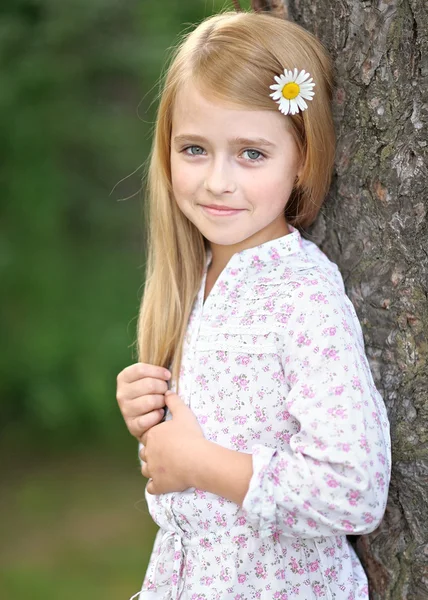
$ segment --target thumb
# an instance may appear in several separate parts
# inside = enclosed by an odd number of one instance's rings
[[[184,403],[180,396],[176,394],[169,390],[165,393],[165,402],[167,406],[173,415],[179,408],[181,407],[179,406],[184,406]]]

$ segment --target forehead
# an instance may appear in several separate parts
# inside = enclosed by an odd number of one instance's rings
[[[213,134],[218,134],[226,131],[230,134],[248,136],[251,132],[251,136],[270,137],[278,141],[290,128],[288,118],[276,110],[253,110],[249,107],[218,99],[206,92],[204,93],[190,81],[180,87],[174,104],[172,118],[172,129],[173,135],[181,135],[187,133],[199,133],[203,130],[206,135]],[[246,91],[243,90],[243,98]]]

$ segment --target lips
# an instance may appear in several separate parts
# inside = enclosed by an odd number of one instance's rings
[[[212,207],[214,206],[200,205],[205,213],[211,215],[215,217],[224,217],[237,215],[246,209],[232,209],[223,206],[219,208]]]
[[[218,210],[232,211],[237,210],[244,210],[242,209],[237,208],[221,205],[201,205],[205,208],[210,208]]]

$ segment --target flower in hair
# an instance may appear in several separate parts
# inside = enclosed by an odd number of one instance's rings
[[[311,100],[314,95],[312,89],[315,85],[312,78],[309,73],[307,73],[303,70],[299,72],[295,67],[294,72],[290,70],[284,69],[284,73],[279,76],[274,77],[277,84],[271,85],[270,89],[276,90],[270,95],[279,105],[279,110],[284,114],[295,114],[300,111],[306,110],[308,106],[304,100]]]

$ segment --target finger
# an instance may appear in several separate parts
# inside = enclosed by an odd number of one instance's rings
[[[150,430],[149,428],[146,432],[141,435],[139,439],[140,443],[142,443],[144,447],[147,447],[147,445],[149,442],[149,436]]]
[[[133,418],[145,415],[153,410],[159,409],[165,407],[165,396],[162,394],[155,394],[136,398],[132,400],[127,400],[121,404],[121,412],[125,418]]]
[[[125,404],[128,400],[132,400],[149,395],[164,394],[168,389],[168,385],[166,381],[160,379],[148,377],[139,380],[132,383],[126,383],[124,382],[118,383],[116,396],[119,404]]]
[[[153,495],[157,493],[155,483],[154,485],[153,479],[149,479],[149,481],[146,487],[146,489],[148,493]]]
[[[127,425],[130,432],[134,437],[140,438],[152,427],[158,424],[163,419],[165,412],[163,409],[159,409],[150,412],[145,415],[127,421]]]
[[[143,462],[141,468],[141,472],[145,478],[150,478],[150,475],[147,463],[145,462]]]
[[[117,378],[119,382],[131,383],[140,379],[148,377],[159,379],[167,380],[170,375],[167,369],[163,368],[164,367],[139,362],[127,367],[120,372]]]
[[[139,453],[139,456],[142,462],[147,462],[145,456],[145,447],[142,447],[142,448]]]
[[[131,384],[128,384],[129,389],[136,397],[154,394],[164,394],[168,389],[168,384],[165,380],[157,378],[148,377],[139,380]]]
[[[148,433],[147,430],[140,438],[141,443],[145,446],[147,445],[147,441]]]

